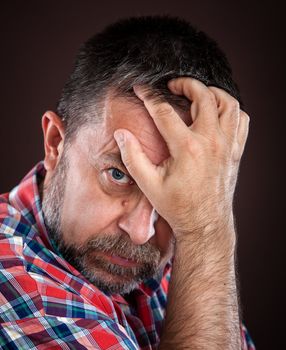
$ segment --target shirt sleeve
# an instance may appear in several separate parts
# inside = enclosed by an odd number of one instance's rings
[[[58,350],[63,349],[67,350],[72,349],[80,350],[87,349],[119,350],[123,349],[130,350],[138,350],[138,347],[127,334],[122,326],[111,320],[105,320],[103,321],[97,320],[75,319],[49,316],[42,317],[33,317],[0,324],[0,349],[6,350],[10,349],[53,350]]]

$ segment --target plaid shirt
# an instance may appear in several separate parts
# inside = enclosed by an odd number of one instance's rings
[[[61,257],[49,239],[43,220],[38,185],[45,175],[44,162],[39,162],[11,192],[0,196],[0,349],[50,349],[156,349],[158,345],[166,308],[168,284],[171,272],[171,263],[167,264],[163,274],[144,282],[126,298],[120,295],[106,295],[89,282],[74,268]],[[243,349],[254,349],[254,346],[243,324],[242,327]]]

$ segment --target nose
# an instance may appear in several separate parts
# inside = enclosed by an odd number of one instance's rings
[[[155,233],[155,229],[154,225],[158,218],[158,214],[145,196],[142,196],[136,204],[131,207],[131,203],[126,204],[128,207],[124,215],[121,216],[118,223],[119,227],[127,233],[130,237],[134,244],[141,245],[147,242]]]

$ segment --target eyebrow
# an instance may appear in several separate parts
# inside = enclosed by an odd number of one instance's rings
[[[100,157],[100,162],[111,162],[113,164],[117,165],[122,168],[126,170],[127,171],[126,167],[123,162],[121,156],[120,152],[112,152],[110,153],[106,153]]]

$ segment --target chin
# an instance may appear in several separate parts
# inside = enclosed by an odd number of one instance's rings
[[[91,283],[101,291],[107,294],[127,294],[137,288],[142,281],[141,280],[137,281],[129,277],[121,276],[117,276],[105,271],[99,269],[95,269],[92,271],[82,271],[82,275]]]

